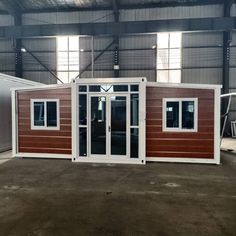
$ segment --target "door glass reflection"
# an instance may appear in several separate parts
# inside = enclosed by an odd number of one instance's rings
[[[97,96],[95,97],[91,97],[91,147],[91,154],[106,154],[106,97],[102,96]]]
[[[111,155],[126,155],[126,131],[127,133],[126,126],[126,115],[127,111],[126,102],[126,97],[124,96],[113,96],[109,99],[111,99]]]

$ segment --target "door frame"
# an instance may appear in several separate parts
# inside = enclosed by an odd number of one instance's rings
[[[108,163],[136,164],[145,164],[146,162],[145,156],[146,156],[146,96],[146,78],[138,78],[100,78],[78,79],[72,80],[72,97],[71,99],[72,109],[72,162]],[[114,92],[110,93],[96,92],[85,92],[87,95],[87,100],[88,102],[88,97],[94,94],[96,96],[103,96],[104,94],[108,97],[108,95],[118,96],[127,95],[127,106],[130,106],[130,94],[134,93],[139,94],[139,126],[138,124],[139,132],[139,147],[138,152],[139,154],[137,158],[131,158],[130,155],[130,115],[127,109],[127,113],[128,116],[127,121],[127,129],[129,136],[127,133],[127,156],[123,155],[118,156],[114,155],[98,156],[89,156],[88,141],[89,138],[87,134],[87,156],[79,156],[79,102],[79,86],[82,85],[87,86],[87,90],[89,85],[103,85],[101,84],[124,85],[128,85],[130,89],[130,86],[131,85],[139,85],[139,92],[131,92],[129,88],[128,92]],[[88,120],[87,121],[87,133],[89,133],[89,129]],[[87,117],[88,115],[88,107],[89,105],[87,101]],[[83,92],[80,93],[83,94]]]
[[[87,153],[89,157],[96,159],[105,158],[103,159],[116,158],[128,158],[130,154],[130,147],[129,143],[130,135],[130,121],[129,123],[130,118],[130,114],[129,97],[127,93],[118,93],[120,94],[114,93],[102,93],[92,92],[88,94],[87,102],[88,100],[87,109],[88,114],[87,125],[87,130],[88,128],[87,135],[88,135],[87,142]],[[113,96],[119,96],[126,97],[126,155],[112,155],[111,152],[111,133],[109,130],[111,127],[111,97],[115,97]],[[91,151],[91,98],[93,97],[105,97],[106,99],[106,149],[106,153],[105,155],[101,154],[92,154]]]

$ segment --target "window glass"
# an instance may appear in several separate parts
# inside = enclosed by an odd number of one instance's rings
[[[182,38],[182,34],[179,32],[175,32],[177,33],[170,33],[170,48],[181,48]]]
[[[77,36],[70,36],[69,39],[69,51],[79,51],[79,37]]]
[[[87,123],[87,96],[86,94],[83,94],[79,95],[79,124],[82,125],[86,125]]]
[[[169,56],[168,53],[169,53],[168,49],[160,49],[162,50],[157,50],[157,69],[168,69],[169,65],[168,58],[169,60]]]
[[[57,75],[64,83],[68,83],[78,75],[79,75],[79,37],[77,36],[64,36],[62,37],[57,37]]]
[[[174,83],[180,83],[181,81],[181,70],[170,70],[169,73],[169,82]]]
[[[82,85],[80,86],[79,87],[79,92],[86,92],[87,90],[87,86],[83,85]]]
[[[168,77],[169,71],[167,70],[159,70],[157,73],[157,80],[158,82],[162,82],[167,83],[168,81]]]
[[[180,49],[170,49],[169,52],[169,69],[177,69],[181,68],[181,53]]]
[[[79,142],[79,155],[82,156],[87,156],[87,128],[80,128],[79,131],[79,137],[80,135]]]
[[[192,101],[183,101],[182,104],[182,128],[189,129],[194,129],[194,102]]]
[[[169,37],[169,33],[158,33],[157,36],[157,44],[158,48],[168,48]]]
[[[131,97],[130,101],[131,105],[131,108],[130,106],[131,112],[131,117],[130,115],[131,121],[131,126],[138,126],[139,124],[139,95],[137,94],[132,94],[130,95]]]
[[[44,114],[44,102],[34,102],[34,126],[43,126],[45,125]]]
[[[157,81],[160,82],[180,83],[181,81],[181,61],[182,53],[181,55],[182,39],[182,34],[178,32],[176,33],[158,33],[157,36],[156,60],[157,77]]]
[[[58,51],[67,51],[68,49],[68,40],[66,36],[61,36],[63,37],[58,37],[57,40],[57,47]]]
[[[178,128],[179,126],[179,102],[175,102],[175,101],[173,102],[167,102],[166,105],[166,127],[169,128]]]
[[[136,91],[134,92],[139,91],[139,85],[131,85],[131,92]]]
[[[47,103],[47,127],[57,127],[57,103],[54,101],[50,102],[52,101],[48,102]]]
[[[131,128],[130,133],[130,150],[131,158],[138,158],[138,153],[139,153],[138,151],[139,147],[138,143],[139,145],[139,129],[137,128]]]

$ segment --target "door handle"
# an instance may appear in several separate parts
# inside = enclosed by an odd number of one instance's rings
[[[108,127],[108,132],[111,132],[111,126]]]

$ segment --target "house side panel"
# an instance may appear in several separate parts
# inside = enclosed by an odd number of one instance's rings
[[[146,108],[147,112],[146,117],[146,157],[175,158],[197,158],[214,159],[214,89],[200,89],[178,88],[149,87],[148,85],[147,89]],[[198,128],[197,132],[183,132],[179,131],[175,132],[171,131],[163,131],[163,98],[198,98]]]
[[[71,154],[72,150],[71,131],[71,88],[62,88],[58,89],[39,90],[31,91],[17,91],[18,97],[18,153],[38,153],[61,154]],[[30,100],[32,99],[59,99],[60,109],[60,126],[59,130],[31,130],[31,123]]]

